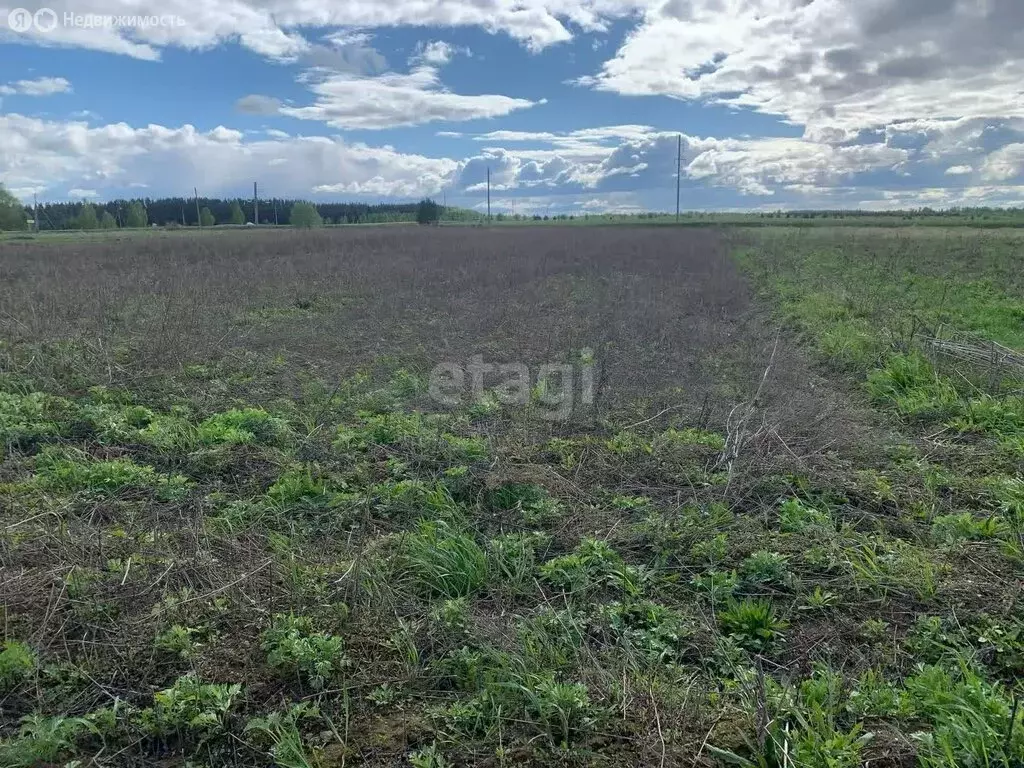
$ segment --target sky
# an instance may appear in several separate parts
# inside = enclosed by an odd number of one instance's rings
[[[247,198],[257,180],[263,197],[376,202],[431,198],[482,210],[489,167],[493,210],[537,214],[674,210],[678,149],[683,210],[946,207],[967,205],[1024,206],[1024,0],[216,0],[48,0],[48,6],[0,0],[0,182],[26,202],[191,195]]]

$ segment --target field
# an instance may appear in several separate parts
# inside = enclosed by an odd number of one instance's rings
[[[476,228],[365,227],[301,231],[148,232],[0,240],[0,765],[379,766],[807,766],[1024,766],[1024,328],[1024,233],[1013,229],[822,227],[705,228],[547,226]]]

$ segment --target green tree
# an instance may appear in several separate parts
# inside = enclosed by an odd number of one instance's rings
[[[292,226],[302,228],[318,228],[323,226],[323,221],[319,213],[316,208],[312,203],[300,201],[294,204],[291,210],[289,219]]]
[[[148,223],[147,213],[141,201],[133,201],[129,206],[128,212],[126,218],[126,226],[132,228],[139,228],[146,227]]]
[[[74,224],[75,228],[85,230],[93,230],[99,228],[99,222],[95,208],[91,203],[85,202],[82,206],[81,210],[74,220]]]
[[[208,207],[203,207],[200,213],[200,222],[201,226],[206,227],[215,226],[216,221],[214,216]]]
[[[438,204],[429,198],[425,198],[418,204],[416,214],[416,220],[419,225],[428,225],[437,223],[440,219],[441,208]]]
[[[241,207],[237,200],[231,202],[229,223],[235,225],[241,225],[245,223],[245,217]]]
[[[99,227],[102,229],[117,229],[117,223],[113,215],[108,210],[104,210],[99,222]]]
[[[25,230],[28,226],[24,205],[0,183],[0,230]]]

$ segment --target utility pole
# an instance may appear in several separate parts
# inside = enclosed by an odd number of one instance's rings
[[[197,223],[200,228],[202,228],[202,220],[200,211],[198,195],[197,188],[194,186],[195,203],[197,214]]]
[[[677,224],[680,217],[680,199],[681,177],[681,133],[678,137],[677,150],[677,167],[676,204],[676,211],[675,218]]]
[[[258,212],[258,193],[257,182],[254,181],[254,225],[259,225]]]
[[[273,201],[274,211],[274,216],[275,226],[278,226],[279,222],[278,221],[278,217],[277,200],[275,197]]]
[[[487,215],[488,223],[492,222],[491,221],[491,210],[490,187],[490,169],[488,165],[487,172]]]
[[[37,195],[35,192],[33,196],[34,198],[33,212],[34,224],[35,233],[39,233],[39,208]]]

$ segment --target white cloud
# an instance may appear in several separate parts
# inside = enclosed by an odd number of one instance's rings
[[[60,77],[43,77],[32,80],[22,80],[0,85],[0,95],[10,96],[11,95],[44,96],[62,93],[68,93],[72,91],[71,84],[67,79]]]
[[[421,64],[407,74],[389,73],[374,77],[365,77],[352,74],[309,71],[304,78],[317,98],[313,105],[301,107],[280,107],[280,114],[300,119],[320,121],[337,128],[350,129],[380,129],[421,124],[437,121],[459,121],[503,116],[515,111],[543,103],[493,94],[463,95],[450,92],[442,88],[436,67]]]
[[[806,126],[808,138],[841,140],[859,129],[913,119],[1024,117],[1020,86],[1024,76],[1024,4],[1016,0],[872,0],[860,3],[836,0],[671,0],[658,8],[648,8],[641,23],[597,74],[580,79],[584,85],[628,95],[664,95],[684,99],[704,99],[755,109]]]
[[[95,198],[99,196],[99,194],[96,190],[90,189],[73,188],[68,190],[67,196],[71,199]]]
[[[222,127],[202,133],[189,124],[174,129],[156,124],[137,129],[123,123],[92,127],[82,122],[55,122],[14,114],[0,115],[0,180],[21,197],[54,195],[65,187],[96,190],[99,196],[108,197],[130,187],[144,185],[153,190],[152,194],[169,194],[196,186],[205,194],[230,196],[246,193],[255,178],[268,193],[278,196],[306,196],[314,192],[397,197],[410,197],[438,193],[458,168],[456,160],[401,153],[390,147],[374,147],[327,137],[300,137],[246,141],[241,132]]]
[[[952,176],[968,175],[972,173],[974,169],[971,165],[955,165],[957,166],[952,166],[946,169],[945,175]]]
[[[442,66],[448,63],[459,53],[471,57],[472,53],[469,48],[453,46],[445,41],[432,41],[424,43],[420,41],[409,60],[409,64],[425,64],[433,66]]]
[[[987,181],[1007,181],[1024,173],[1024,143],[1009,144],[990,154],[985,160],[981,170],[981,177]]]
[[[535,52],[573,37],[568,21],[586,31],[605,30],[609,21],[629,16],[649,0],[410,0],[306,0],[298,4],[289,0],[227,0],[217,3],[196,3],[189,0],[92,0],[87,12],[102,16],[148,16],[180,19],[182,23],[139,26],[97,26],[86,28],[59,25],[51,32],[2,33],[5,37],[39,45],[60,45],[95,49],[145,59],[159,59],[161,48],[178,47],[194,50],[210,48],[224,41],[236,40],[242,45],[268,58],[291,62],[309,53],[312,45],[300,32],[305,27],[371,29],[399,26],[436,27],[480,27],[491,33],[505,33]],[[54,10],[62,23],[65,13],[84,14],[83,6],[73,0],[47,0],[46,5]],[[13,6],[0,8],[0,18],[5,18]],[[25,6],[34,11],[38,6],[26,2]]]

